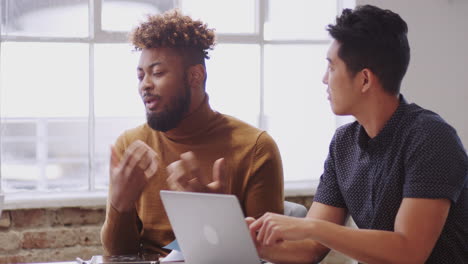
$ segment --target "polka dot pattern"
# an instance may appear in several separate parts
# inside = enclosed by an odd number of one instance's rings
[[[370,140],[362,126],[357,122],[340,127],[336,132],[330,146],[329,155],[325,163],[325,168],[314,201],[337,207],[347,208],[359,228],[393,231],[395,218],[403,198],[446,198],[452,201],[450,212],[440,237],[426,263],[449,264],[468,263],[468,160],[466,152],[455,130],[439,116],[414,104],[408,104],[401,95],[399,107],[378,135]]]

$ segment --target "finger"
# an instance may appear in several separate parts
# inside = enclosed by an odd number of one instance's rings
[[[251,224],[255,222],[255,218],[251,217],[246,217],[245,220],[248,226],[250,227]]]
[[[112,144],[111,147],[111,152],[110,163],[111,167],[117,167],[120,161],[119,156],[114,146]]]
[[[166,169],[168,175],[168,179],[172,181],[176,181],[180,183],[183,182],[187,182],[189,181],[189,177],[187,175],[187,170],[183,160],[177,160],[168,165]]]
[[[152,162],[152,160],[150,152],[148,149],[143,149],[142,151],[138,151],[134,154],[137,160],[137,163],[138,167],[144,171],[147,169],[148,169]]]
[[[127,159],[122,163],[124,174],[125,176],[130,177],[135,170],[136,169],[140,167],[138,165],[141,159],[142,155],[144,155],[143,151],[147,151],[143,149],[136,149],[135,148],[134,153],[127,155]]]
[[[145,175],[148,180],[154,176],[155,175],[158,168],[158,162],[154,160],[150,163],[150,165],[144,172]]]
[[[205,184],[205,185],[209,183],[202,177],[201,176],[200,169],[198,164],[199,164],[193,152],[189,151],[189,152],[182,153],[180,156],[181,160],[185,163],[183,163],[187,171],[190,175],[190,179],[193,178],[198,178],[201,183]]]
[[[180,185],[177,181],[173,180],[173,177],[168,177],[166,180],[167,183],[170,190],[178,191],[182,191],[183,188]]]
[[[114,146],[111,145],[111,152],[110,159],[109,174],[111,178],[115,176],[112,176],[116,174],[114,171],[118,169],[120,161],[119,157],[118,156],[117,152]]]
[[[122,159],[121,162],[121,167],[128,166],[129,162],[132,162],[131,167],[135,166],[137,160],[131,158],[138,152],[146,152],[147,148],[146,147],[147,145],[140,140],[136,140],[126,149]],[[140,154],[140,158],[141,156],[143,154]]]
[[[252,217],[248,217],[246,218],[245,219],[246,223],[249,229],[249,232],[251,237],[254,242],[258,241],[257,240],[256,236],[257,234],[256,235],[256,230],[252,228],[251,229],[251,225],[255,222],[255,219]]]
[[[250,229],[255,231],[256,232],[260,229],[263,224],[264,220],[264,216],[266,215],[264,215],[261,217],[249,224],[249,227]],[[254,219],[253,217],[249,217],[245,220],[250,219]]]
[[[156,172],[159,166],[158,167],[159,162],[157,157],[158,157],[156,153],[150,149],[147,150],[145,154],[141,159],[139,166],[144,172],[145,175],[148,180],[155,175]]]
[[[271,246],[281,241],[280,236],[281,238],[281,234],[279,226],[275,225],[270,225],[269,229],[265,237],[265,245],[270,246]]]
[[[172,163],[166,168],[168,175],[167,179],[166,180],[169,186],[172,190],[183,191],[188,183],[188,179],[183,178],[186,173],[185,174],[185,169],[182,160],[179,160]]]
[[[194,178],[188,181],[188,185],[186,187],[186,191],[197,192],[206,192],[205,188],[204,187],[199,181],[197,178]]]
[[[271,224],[271,213],[267,213],[259,219],[262,219],[262,224],[258,231],[257,238],[257,239],[260,243],[265,244],[267,235],[268,235],[269,227]]]
[[[220,158],[214,162],[213,169],[213,182],[214,182],[218,183],[216,187],[218,188],[217,192],[224,193],[225,193],[225,187],[227,184],[227,178],[225,168],[225,162],[224,158]]]

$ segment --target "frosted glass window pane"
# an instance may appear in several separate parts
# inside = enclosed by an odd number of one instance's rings
[[[4,192],[13,192],[21,190],[36,190],[47,191],[56,190],[60,191],[71,190],[86,190],[87,186],[88,164],[84,162],[75,163],[71,162],[57,162],[53,163],[49,163],[42,167],[37,164],[14,164],[8,163],[2,164],[1,170],[2,174],[2,188]],[[46,177],[41,176],[46,174]]]
[[[66,139],[56,140],[51,140],[48,145],[48,158],[81,158],[86,159],[88,156],[88,139],[82,135],[78,136],[80,137]]]
[[[1,112],[3,117],[75,117],[88,115],[88,44],[42,43],[26,43],[8,42],[2,43],[1,56]]]
[[[329,45],[267,45],[265,51],[265,112],[268,130],[279,145],[282,157],[285,176],[285,180],[289,181],[300,180],[311,180],[318,179],[323,171],[323,164],[328,153],[328,146],[335,129],[335,118],[330,108],[326,92],[326,86],[321,82],[326,66],[326,52]]]
[[[12,35],[29,36],[49,36],[84,37],[88,36],[88,0],[7,0],[7,5],[6,26],[5,28],[6,34]]]
[[[59,120],[49,121],[47,129],[48,141],[48,159],[82,159],[87,160],[88,156],[88,119],[83,119],[81,120]]]
[[[216,46],[214,50],[210,52],[210,58],[207,62],[207,91],[210,96],[210,103],[213,108],[222,113],[232,115],[257,127],[260,104],[260,86],[259,45],[221,44]]]
[[[41,170],[39,167],[34,164],[23,163],[21,164],[7,163],[3,162],[1,167],[2,179],[2,190],[5,192],[9,192],[21,190],[33,190],[37,189],[37,183],[40,178]]]
[[[95,115],[98,117],[117,117],[140,116],[145,116],[145,112],[144,105],[139,95],[138,90],[137,68],[140,52],[135,52],[129,44],[97,44],[95,48]]]
[[[153,15],[162,13],[167,10],[174,8],[174,0],[140,1],[129,0],[125,1],[119,0],[103,0],[102,11],[102,26],[103,30],[128,32],[135,27],[142,21],[146,20],[146,16],[149,14]]]
[[[217,33],[255,33],[256,24],[255,21],[255,11],[256,1],[250,0],[220,1],[222,0],[182,0],[181,4],[184,14],[190,15],[193,19],[198,19],[208,24],[208,28],[215,28]]]
[[[7,122],[4,121],[6,120],[2,120],[0,134],[2,138],[9,137],[31,137],[35,136],[36,132],[36,127],[34,123],[27,123],[23,122],[20,120],[14,120]]]
[[[328,39],[328,33],[325,29],[327,25],[333,23],[337,14],[337,5],[336,1],[324,0],[290,0],[286,1],[282,0],[270,0],[267,21],[265,24],[265,39]]]
[[[86,190],[88,187],[88,169],[89,167],[87,162],[56,162],[52,163],[49,163],[46,168],[47,181],[46,190],[58,190],[62,191],[69,190]]]
[[[29,160],[35,160],[36,156],[36,142],[32,141],[16,141],[8,142],[3,139],[1,146],[2,162],[11,162]]]

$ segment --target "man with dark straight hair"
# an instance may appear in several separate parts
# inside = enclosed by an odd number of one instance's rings
[[[276,263],[310,263],[319,261],[332,249],[365,263],[423,263],[444,264],[468,263],[468,160],[466,152],[455,130],[438,115],[415,104],[409,104],[400,93],[400,86],[410,60],[410,50],[407,38],[407,24],[394,12],[367,5],[351,10],[346,8],[333,25],[329,25],[328,30],[333,39],[327,54],[328,67],[322,82],[326,84],[332,111],[338,115],[353,115],[357,121],[338,128],[331,142],[328,156],[313,203],[306,218],[295,218],[269,213],[258,219],[246,218],[261,257]],[[354,229],[343,226],[347,215],[351,215],[359,229]]]

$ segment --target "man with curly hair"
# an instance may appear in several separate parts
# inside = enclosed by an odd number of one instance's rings
[[[158,15],[150,16],[131,33],[131,40],[136,49],[141,51],[137,72],[139,83],[138,90],[146,109],[147,123],[124,132],[117,140],[111,151],[110,178],[106,219],[101,232],[101,238],[106,254],[167,253],[161,248],[175,239],[160,198],[159,191],[165,189],[188,191],[235,194],[239,198],[245,216],[258,217],[267,212],[283,213],[283,180],[281,158],[276,144],[268,134],[233,117],[221,114],[211,109],[205,89],[206,77],[205,60],[214,44],[215,34],[207,25],[183,15],[177,9]]]
[[[406,22],[396,13],[373,6],[358,6],[355,10],[345,9],[333,25],[328,25],[328,31],[334,39],[327,53],[328,68],[322,81],[326,84],[332,111],[338,115],[354,115],[356,121],[338,128],[330,144],[329,153],[313,203],[306,218],[295,218],[269,213],[256,220],[248,218],[252,235],[257,244],[260,256],[275,263],[318,263],[331,248],[363,263],[410,263],[457,264],[468,263],[468,157],[455,130],[438,115],[405,100],[400,93],[400,86],[410,61],[410,51],[407,35],[408,30]],[[359,229],[344,226],[347,215],[351,215]]]

